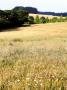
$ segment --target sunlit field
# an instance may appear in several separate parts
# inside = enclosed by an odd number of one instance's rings
[[[59,16],[47,15],[39,14],[34,14],[30,13],[29,16],[33,16],[35,19],[37,15],[40,17],[44,17],[47,18],[47,16],[50,20],[51,19],[55,17],[60,18]]]
[[[26,27],[21,27],[14,29],[9,30],[11,31],[0,32],[0,90],[67,90],[67,22],[63,23],[58,23],[40,24],[33,25]]]

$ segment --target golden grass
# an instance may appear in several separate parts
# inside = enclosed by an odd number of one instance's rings
[[[24,27],[16,28],[15,31],[12,31],[0,32],[0,90],[67,90],[67,22],[63,23],[59,23],[41,24],[32,25],[29,27]]]
[[[14,39],[14,38],[20,38],[20,39],[24,40],[24,39],[27,39],[30,38],[29,40],[32,39],[34,37],[35,39],[38,39],[38,37],[42,38],[43,37],[43,38],[49,37],[49,38],[53,36],[55,37],[55,36],[61,37],[61,36],[63,37],[66,36],[66,30],[67,30],[67,23],[65,23],[63,22],[63,23],[54,23],[54,24],[53,23],[49,23],[49,24],[40,24],[38,25],[37,23],[36,25],[31,25],[30,27],[20,27],[20,28],[16,28],[15,31],[11,31],[11,32],[0,32],[0,39],[7,39],[10,40],[10,39]],[[37,37],[37,36],[39,36]],[[35,35],[34,35],[35,34]],[[30,37],[31,37],[31,38]],[[36,37],[37,37],[37,38]],[[57,37],[56,38],[57,38]]]

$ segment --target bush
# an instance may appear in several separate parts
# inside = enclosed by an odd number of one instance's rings
[[[41,23],[46,23],[46,21],[45,17],[41,17],[40,20]]]
[[[64,19],[65,23],[67,20],[67,15]]]
[[[32,24],[34,24],[34,17],[33,16],[29,16],[28,20],[29,18],[29,23]]]
[[[64,18],[61,16],[60,15],[59,22],[64,22]]]
[[[58,18],[57,17],[53,17],[51,20],[51,22],[58,22]]]
[[[35,19],[35,24],[39,24],[40,22],[39,16],[37,15]]]
[[[44,19],[46,19],[46,23],[50,23],[48,22],[50,21],[48,17],[46,18]]]

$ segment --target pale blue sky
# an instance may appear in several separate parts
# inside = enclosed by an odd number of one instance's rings
[[[10,9],[16,6],[30,6],[38,8],[39,11],[48,11],[61,12],[67,12],[67,0],[0,0],[0,9]]]

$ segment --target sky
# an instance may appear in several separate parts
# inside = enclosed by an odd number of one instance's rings
[[[15,7],[16,6],[29,6],[36,7],[39,11],[43,11],[47,12],[45,11],[58,12],[67,12],[67,0],[0,0],[0,9],[4,10],[5,9],[11,9]]]

